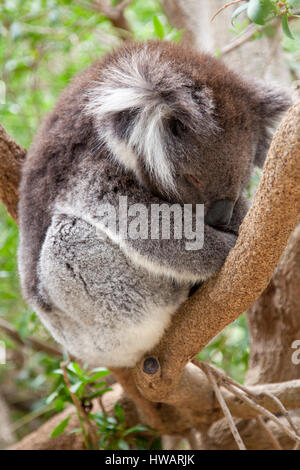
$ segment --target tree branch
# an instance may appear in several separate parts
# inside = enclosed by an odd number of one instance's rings
[[[193,366],[201,378],[198,382],[198,395],[195,394],[193,404],[188,399],[181,411],[186,420],[184,428],[182,418],[172,412],[172,406],[161,404],[160,413],[163,418],[162,434],[178,434],[186,432],[191,425],[190,420],[193,420],[196,429],[201,429],[205,421],[211,424],[218,421],[222,415],[222,411],[218,402],[213,399],[213,390],[205,374]],[[78,417],[75,413],[75,408],[71,405],[68,409],[50,419],[40,428],[26,437],[11,448],[16,450],[25,449],[42,450],[51,449],[83,449],[82,436],[67,433],[79,426]],[[250,393],[260,399],[260,405],[265,407],[273,413],[278,413],[278,405],[267,395],[270,393],[280,399],[288,410],[300,408],[300,379],[288,382],[253,386],[247,388]],[[143,415],[139,415],[134,403],[127,397],[119,384],[113,384],[111,392],[107,392],[102,398],[105,409],[108,414],[112,414],[115,401],[120,403],[124,411],[126,426],[131,427],[143,421]],[[241,401],[236,395],[224,389],[223,394],[229,410],[233,417],[248,420],[260,415],[258,410]],[[57,425],[70,414],[73,415],[64,434],[56,438],[50,438],[50,434]],[[100,408],[96,400],[93,400],[94,411]],[[243,438],[247,446],[247,433]],[[186,391],[187,397],[190,391]]]
[[[16,143],[5,131],[0,124],[0,199],[5,205],[9,214],[17,222],[18,187],[19,185],[21,168],[26,154],[26,150]]]
[[[216,17],[218,15],[227,8],[241,2],[241,1],[245,1],[243,0],[234,0],[224,5],[220,8],[218,10],[212,17],[210,21],[213,22],[213,21]]]
[[[231,252],[224,266],[215,278],[206,283],[175,315],[172,324],[159,345],[151,355],[157,357],[160,367],[158,373],[150,376],[144,373],[140,364],[134,372],[140,392],[135,389],[131,376],[132,371],[113,371],[117,377],[141,409],[146,420],[152,422],[163,432],[164,427],[166,433],[174,432],[174,421],[177,420],[177,432],[184,431],[192,427],[201,428],[201,422],[210,422],[220,418],[220,409],[217,414],[212,412],[211,394],[212,390],[208,382],[194,366],[184,367],[187,362],[216,334],[246,309],[266,286],[291,233],[299,218],[300,206],[300,103],[291,109],[275,135],[267,159],[261,183],[255,198],[254,204],[243,222],[236,247]],[[18,164],[13,171],[1,175],[3,183],[8,176],[10,181],[18,181],[21,163],[17,157],[20,152],[23,159],[25,154],[10,140],[2,148],[16,148],[16,156],[10,151],[0,157],[3,166],[10,169],[10,162]],[[253,417],[258,413],[231,397],[227,402],[233,416]],[[281,398],[285,408],[296,409],[300,405],[288,386]],[[199,406],[204,413],[199,420],[180,418],[180,411],[189,408],[193,418],[193,411],[199,413]],[[156,401],[164,401],[166,405],[159,414],[146,398]],[[292,389],[299,395],[299,383],[292,384]],[[268,409],[273,412],[275,404],[269,399]],[[17,187],[11,186],[16,199],[17,201]],[[12,199],[7,191],[4,202]],[[12,213],[16,214],[16,206],[10,206]],[[264,391],[273,386],[262,385]],[[159,418],[151,419],[156,413]]]
[[[4,332],[20,345],[23,346],[29,346],[33,349],[37,351],[41,351],[45,352],[50,355],[58,358],[62,358],[62,351],[58,348],[37,339],[31,336],[29,336],[23,339],[15,328],[7,321],[0,317],[0,330],[4,331]]]
[[[218,333],[227,325],[233,321],[249,307],[266,287],[279,260],[291,234],[297,224],[300,214],[300,102],[289,110],[274,137],[266,161],[261,181],[252,206],[241,226],[236,246],[230,252],[223,267],[217,275],[202,286],[175,314],[170,325],[159,344],[149,355],[157,359],[160,366],[155,374],[146,374],[143,370],[143,359],[133,371],[137,385],[144,396],[153,401],[161,401],[170,397],[170,393],[177,393],[177,386],[182,375],[185,364],[190,360]]]
[[[289,111],[274,138],[266,162],[261,183],[252,206],[241,227],[237,245],[230,253],[221,271],[201,288],[175,315],[171,326],[156,349],[150,354],[157,358],[160,367],[157,373],[150,376],[142,371],[142,363],[134,370],[115,370],[115,374],[141,411],[146,422],[151,423],[163,434],[186,432],[191,428],[200,429],[221,418],[221,411],[212,398],[212,388],[204,373],[191,364],[185,367],[186,363],[215,335],[247,308],[266,286],[286,244],[290,234],[296,225],[300,215],[300,103]],[[7,190],[1,192],[4,201],[17,220],[18,183],[21,165],[26,152],[18,146],[2,131],[0,160],[2,172],[0,182]],[[279,399],[287,409],[296,409],[300,407],[300,380],[278,384],[272,384],[250,387],[253,393],[263,392],[261,406],[265,406],[270,412],[278,412],[278,405],[264,392],[269,392]],[[229,410],[233,416],[247,419],[258,416],[260,411],[243,402],[228,390],[224,394]],[[159,409],[145,398],[162,402]],[[135,377],[139,390],[134,386],[133,377]]]
[[[126,0],[122,2],[115,6],[112,6],[110,0],[94,0],[91,4],[80,0],[77,0],[77,4],[78,4],[84,8],[97,12],[107,17],[110,21],[119,34],[120,37],[125,40],[132,37],[132,32],[128,22],[124,14],[125,9],[131,4],[133,0]]]

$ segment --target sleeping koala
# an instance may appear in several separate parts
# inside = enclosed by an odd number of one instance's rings
[[[108,55],[78,75],[63,93],[53,110],[46,118],[28,153],[23,170],[20,192],[19,216],[20,224],[19,269],[24,296],[53,335],[70,353],[88,363],[116,367],[131,367],[159,341],[173,314],[200,282],[206,280],[219,270],[236,241],[239,227],[248,208],[243,193],[255,164],[262,167],[270,139],[269,129],[290,104],[289,98],[282,92],[266,86],[247,81],[227,69],[221,61],[205,54],[200,54],[173,43],[150,41],[128,44]],[[151,219],[140,228],[146,236],[130,236],[126,220],[132,206],[140,210],[165,207],[178,222],[181,215],[175,217],[176,209],[188,205],[193,226],[197,223],[197,206],[204,204],[204,236],[202,249],[186,249],[187,236],[176,237],[172,228],[169,239],[162,237],[162,214],[158,211],[158,229],[155,236],[151,236]],[[116,224],[124,229],[122,235],[111,228],[109,212],[116,217]],[[128,211],[120,210],[120,201],[127,203]]]

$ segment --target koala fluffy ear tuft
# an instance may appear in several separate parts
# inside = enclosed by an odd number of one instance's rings
[[[287,90],[274,86],[260,86],[256,93],[258,98],[259,114],[261,124],[259,140],[255,157],[254,163],[262,169],[273,134],[283,114],[292,104],[292,99],[291,94],[289,94]]]
[[[274,86],[264,86],[259,90],[258,95],[259,100],[260,104],[260,114],[263,119],[278,120],[282,113],[286,111],[292,104],[292,98],[289,92],[285,89]]]

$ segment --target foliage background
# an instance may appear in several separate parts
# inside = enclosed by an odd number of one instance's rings
[[[90,2],[53,0],[1,0],[0,5],[0,109],[1,123],[17,142],[28,148],[42,118],[53,106],[61,90],[65,88],[72,76],[121,42],[119,31],[114,28],[107,17],[89,8]],[[0,390],[10,403],[16,432],[19,438],[37,427],[54,412],[61,410],[65,403],[63,399],[46,399],[58,387],[59,381],[56,372],[60,363],[43,352],[34,352],[28,347],[22,349],[0,331],[0,340],[5,340],[8,350],[8,360],[6,366],[0,366]],[[31,334],[51,344],[52,340],[35,315],[22,300],[19,289],[16,254],[18,242],[18,231],[15,224],[6,213],[5,208],[0,205],[0,315],[11,323],[24,339]],[[237,380],[243,381],[248,366],[249,341],[245,315],[222,332],[200,355],[201,359],[209,360],[222,367]],[[180,40],[181,33],[173,29],[166,17],[158,0],[134,0],[125,12],[134,39],[162,37],[173,40]],[[294,78],[298,78],[300,49],[300,30],[295,29],[294,40],[284,37],[282,45],[287,53],[287,64]],[[236,23],[236,30],[232,28],[233,34],[247,26],[248,19]],[[248,193],[253,192],[259,177],[256,173]]]

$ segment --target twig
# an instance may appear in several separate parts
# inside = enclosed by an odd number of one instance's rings
[[[291,431],[289,427],[285,426],[276,416],[265,408],[258,404],[252,399],[246,396],[246,394],[240,392],[233,387],[235,386],[230,385],[224,381],[223,382],[223,386],[228,390],[234,394],[251,407],[257,410],[259,414],[265,415],[267,417],[271,420],[273,421],[279,426],[294,440],[298,442],[300,442],[300,437],[297,436],[294,432],[295,431]]]
[[[70,362],[70,358],[66,361],[61,363],[61,368],[63,372],[64,379],[66,384],[72,400],[76,408],[79,415],[83,420],[85,424],[94,450],[98,450],[98,440],[95,429],[88,417],[78,398],[71,390],[71,384],[67,372],[67,367]]]
[[[293,430],[292,432],[289,427],[285,426],[275,415],[265,408],[258,404],[259,398],[245,387],[235,381],[224,373],[218,370],[209,364],[203,363],[199,360],[196,357],[192,362],[206,373],[210,372],[211,375],[215,376],[222,381],[222,385],[229,391],[234,394],[251,407],[256,410],[259,414],[264,415],[274,422],[280,427],[293,439],[298,443],[300,443],[300,439],[299,434],[290,417],[289,416],[287,411],[279,399],[270,393],[264,393],[275,401],[288,421],[288,422]],[[242,390],[245,393],[241,393],[238,389]]]
[[[49,405],[44,406],[25,415],[17,421],[12,425],[13,432],[15,432],[21,428],[22,427],[48,412],[49,411],[54,408],[53,407],[50,403]]]
[[[95,0],[92,4],[79,0],[76,3],[84,8],[97,12],[107,17],[111,22],[119,36],[120,36],[125,40],[131,37],[132,33],[129,25],[124,15],[124,10],[131,4],[133,0],[127,0],[122,2],[114,7],[107,3],[109,2],[103,2],[103,0]]]
[[[3,331],[19,344],[22,346],[30,346],[33,350],[46,352],[48,354],[60,358],[62,357],[62,351],[57,348],[39,340],[31,336],[29,336],[23,339],[15,328],[8,322],[2,318],[0,318],[0,329]]]
[[[250,25],[248,29],[246,30],[233,41],[228,44],[221,49],[220,52],[220,56],[223,56],[239,47],[253,38],[254,34],[258,31],[259,32],[264,28],[255,27],[254,25]]]
[[[256,402],[260,400],[260,398],[245,387],[234,380],[230,377],[224,374],[217,369],[211,366],[209,367],[212,367],[214,373],[221,377],[222,381],[226,382],[234,386],[235,387],[240,389],[251,397]],[[293,422],[291,417],[290,415],[280,400],[270,392],[263,392],[263,395],[267,396],[274,401],[277,405],[281,413],[283,414],[293,430],[298,437],[299,433],[297,428]]]
[[[250,24],[238,37],[230,42],[220,50],[220,56],[223,56],[243,45],[245,43],[252,39],[255,33],[259,33],[263,31],[264,30],[266,26],[274,26],[275,28],[280,25],[280,19],[276,18],[266,24],[266,25],[262,26],[254,26],[254,24]],[[298,12],[294,14],[299,14],[300,12]],[[292,16],[290,19],[293,20]]]
[[[245,1],[243,0],[234,0],[226,4],[217,11],[213,16],[210,21],[210,22],[214,22],[213,21],[219,13],[220,13],[228,7],[241,2],[241,1]]]
[[[290,415],[280,400],[275,396],[271,393],[267,392],[264,392],[264,396],[265,395],[271,398],[278,406],[282,414],[283,414],[293,430],[294,430],[296,435],[299,436],[299,432],[297,428],[293,422],[291,417]]]
[[[247,450],[242,439],[234,422],[233,418],[227,405],[222,395],[217,382],[214,376],[209,369],[204,366],[203,368],[208,378],[211,383],[217,398],[222,409],[229,426],[229,427],[238,446],[239,450]]]
[[[258,416],[257,415],[256,420],[258,423],[264,430],[269,437],[275,449],[279,450],[283,450],[278,440],[271,430],[266,424],[263,419],[262,416]]]
[[[98,398],[98,402],[100,407],[103,414],[106,414],[105,408],[103,402],[101,394]]]

